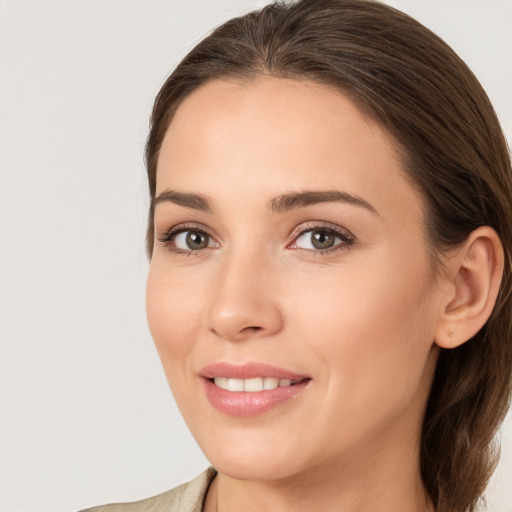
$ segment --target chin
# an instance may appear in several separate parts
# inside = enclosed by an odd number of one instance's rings
[[[299,451],[303,457],[304,453],[299,447],[301,443],[293,443],[289,437],[285,442],[282,436],[262,431],[256,432],[252,429],[242,429],[241,431],[235,432],[228,430],[217,435],[210,432],[196,438],[203,452],[214,468],[221,473],[235,479],[256,481],[281,480],[300,472],[303,465],[297,455]]]
[[[209,458],[212,465],[217,471],[233,479],[249,481],[276,481],[286,479],[296,474],[298,468],[290,467],[290,463],[285,461],[275,460],[275,456],[270,455],[265,451],[263,456],[255,454],[253,458],[244,458],[239,455],[227,453],[223,453],[218,457]]]

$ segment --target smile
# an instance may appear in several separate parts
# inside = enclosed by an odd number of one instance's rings
[[[297,384],[297,382],[290,379],[280,379],[276,377],[259,377],[243,379],[222,377],[214,377],[213,381],[215,385],[225,390],[233,392],[239,392],[243,391],[248,392],[260,392],[266,390],[272,390],[281,387],[286,387]]]
[[[299,397],[312,381],[310,377],[267,364],[259,363],[249,363],[238,365],[225,362],[220,362],[206,366],[199,372],[203,382],[206,396],[210,404],[218,411],[228,416],[245,417],[252,417],[260,415],[272,409],[292,403],[291,400]]]

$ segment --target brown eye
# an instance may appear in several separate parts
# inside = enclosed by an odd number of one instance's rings
[[[351,248],[357,240],[351,232],[340,226],[329,224],[308,222],[298,227],[295,231],[295,238],[289,248],[294,249],[300,249],[307,252],[312,256],[321,256],[339,250],[343,250]]]
[[[203,233],[199,232],[188,231],[186,237],[186,242],[187,246],[191,249],[202,249],[208,247],[208,242],[209,236]]]
[[[342,239],[338,234],[322,229],[316,230],[308,230],[301,234],[297,239],[295,243],[296,247],[311,250],[317,249],[322,250],[333,248],[333,247],[342,243]]]
[[[173,237],[173,241],[176,248],[184,251],[199,250],[214,246],[213,240],[211,238],[208,234],[202,231],[194,231],[191,230],[187,231],[183,231],[179,233]]]
[[[320,249],[326,249],[334,246],[337,237],[333,234],[325,231],[312,231],[311,234],[311,243],[315,248]]]

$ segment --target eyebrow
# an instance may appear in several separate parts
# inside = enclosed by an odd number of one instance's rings
[[[213,212],[213,208],[210,200],[205,196],[193,193],[184,193],[171,190],[165,190],[153,199],[152,202],[151,207],[153,211],[157,204],[167,202],[171,202],[178,205],[197,210],[209,213]]]
[[[365,208],[374,214],[379,215],[376,209],[369,203],[365,200],[355,195],[336,190],[327,190],[323,191],[314,191],[292,192],[283,194],[269,201],[267,205],[272,212],[283,212],[316,204],[328,202],[337,202],[346,203]]]
[[[280,213],[321,203],[332,202],[337,202],[346,203],[361,207],[366,209],[372,213],[379,216],[379,214],[373,206],[365,200],[355,195],[336,190],[325,190],[321,191],[311,191],[291,192],[280,195],[272,199],[267,203],[267,207],[273,212]],[[169,202],[189,208],[210,213],[214,211],[211,200],[206,196],[194,193],[184,193],[173,190],[165,190],[153,199],[151,205],[153,210],[159,203]]]

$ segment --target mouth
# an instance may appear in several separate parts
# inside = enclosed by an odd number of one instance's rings
[[[239,378],[215,377],[208,380],[218,387],[225,390],[233,392],[243,392],[241,391],[252,393],[275,389],[279,387],[287,387],[294,386],[306,379],[296,380],[285,378],[280,379],[276,377],[267,377],[258,377],[243,379]]]
[[[202,369],[200,374],[203,379],[206,395],[211,405],[223,414],[240,417],[251,417],[259,415],[286,403],[293,398],[298,398],[308,386],[312,380],[309,376],[301,375],[268,364],[251,363],[240,365],[235,365],[228,363],[215,363]]]

